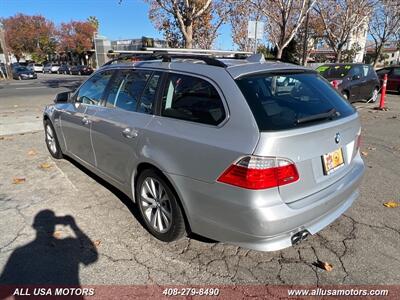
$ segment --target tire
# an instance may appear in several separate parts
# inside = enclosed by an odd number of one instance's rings
[[[63,156],[54,128],[50,120],[46,120],[44,121],[45,135],[45,142],[48,149],[48,150],[53,158],[57,159],[61,159]]]
[[[186,232],[183,214],[177,198],[171,187],[164,177],[159,172],[154,169],[146,169],[141,172],[136,182],[135,189],[135,197],[139,210],[147,229],[153,236],[162,241],[167,242],[171,242],[182,238]],[[146,194],[146,198],[141,196]]]
[[[377,101],[379,92],[379,88],[377,87],[375,87],[372,93],[371,99],[370,97],[372,103],[375,103]]]

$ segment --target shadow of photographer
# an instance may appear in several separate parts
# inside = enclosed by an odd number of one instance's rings
[[[9,258],[0,277],[0,285],[9,286],[21,286],[25,285],[34,286],[56,286],[56,285],[80,287],[79,270],[79,264],[89,265],[97,261],[98,257],[98,253],[94,244],[89,238],[77,225],[72,216],[57,217],[52,210],[42,210],[36,215],[32,226],[36,231],[36,239],[28,244],[15,249]],[[57,237],[55,230],[57,224],[69,226],[76,236],[72,237],[61,238]],[[10,294],[4,295],[0,292],[0,299],[10,296]]]

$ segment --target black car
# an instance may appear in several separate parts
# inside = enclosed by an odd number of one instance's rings
[[[338,90],[348,102],[353,102],[364,99],[374,102],[377,100],[380,86],[379,78],[373,68],[367,64],[325,64],[317,68],[317,70],[320,74],[334,85],[337,85]]]
[[[70,69],[71,67],[67,64],[61,64],[57,72],[59,74],[70,74]]]
[[[21,66],[17,66],[12,69],[13,77],[15,79],[21,80],[30,79],[35,79],[37,78],[37,74],[32,70],[28,69],[27,67]]]
[[[75,74],[80,75],[89,75],[93,73],[93,69],[91,67],[84,65],[79,65],[75,66],[72,66],[70,69],[70,74],[75,75]]]

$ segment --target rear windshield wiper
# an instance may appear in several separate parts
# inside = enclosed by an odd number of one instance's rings
[[[300,124],[314,121],[318,120],[322,120],[332,118],[339,115],[334,107],[328,111],[323,113],[313,115],[297,119],[297,124]]]

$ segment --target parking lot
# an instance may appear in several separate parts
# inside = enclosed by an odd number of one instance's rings
[[[400,280],[400,208],[386,208],[383,203],[389,201],[400,201],[400,95],[391,93],[386,98],[389,111],[377,111],[372,109],[376,104],[356,103],[363,124],[361,149],[367,169],[361,188],[361,196],[344,215],[322,231],[296,246],[277,252],[257,252],[195,236],[168,245],[156,240],[141,226],[136,208],[127,197],[76,163],[66,159],[57,161],[50,158],[44,142],[41,114],[44,105],[51,102],[55,94],[77,86],[85,77],[51,74],[41,75],[34,81],[0,82],[0,225],[3,233],[0,237],[0,276],[11,278],[19,275],[19,265],[24,264],[25,270],[24,278],[36,278],[40,281],[46,273],[57,274],[59,283],[98,284],[243,284],[398,284]],[[329,272],[313,265],[318,260],[332,264],[333,270]],[[49,210],[59,217],[68,215],[73,218],[53,218]],[[47,237],[43,237],[42,230],[45,222]]]

